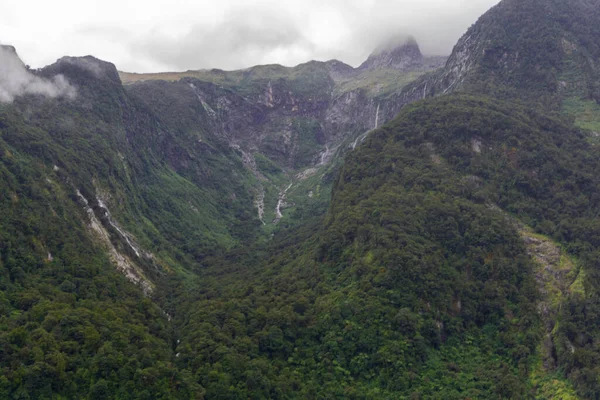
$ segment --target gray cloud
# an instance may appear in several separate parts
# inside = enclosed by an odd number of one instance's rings
[[[426,55],[447,55],[460,37],[473,22],[499,0],[212,0],[158,0],[149,2],[145,0],[57,0],[36,5],[37,12],[32,16],[28,2],[0,2],[0,36],[3,41],[16,45],[29,63],[40,67],[65,55],[85,56],[89,54],[114,63],[123,71],[152,72],[208,68],[237,69],[259,64],[278,63],[289,66],[315,59],[323,61],[335,58],[355,66],[363,62],[373,50],[390,37],[402,34],[415,36]],[[45,42],[39,45],[41,37]]]
[[[316,0],[308,0],[295,8],[286,7],[287,1],[281,0],[282,7],[275,7],[271,4],[246,6],[227,13],[227,17],[215,23],[204,23],[193,26],[185,36],[174,36],[168,31],[158,29],[131,42],[130,50],[140,58],[150,60],[172,70],[180,70],[210,68],[237,69],[260,64],[277,62],[286,65],[293,65],[315,59],[324,61],[335,58],[355,66],[363,62],[372,51],[391,38],[401,35],[411,35],[416,37],[424,53],[431,55],[448,55],[456,41],[477,18],[499,0],[455,0],[453,6],[444,5],[442,1],[432,0],[421,3],[395,0],[331,0],[323,4]]]
[[[41,95],[53,98],[62,96],[71,98],[75,97],[76,93],[75,88],[70,85],[63,75],[58,75],[50,79],[45,79],[37,76],[28,71],[26,67],[12,48],[0,45],[0,102],[12,102],[16,97],[29,94]]]
[[[136,42],[132,48],[135,53],[143,57],[148,57],[165,65],[180,69],[193,69],[219,67],[231,69],[242,68],[267,61],[270,54],[274,52],[303,53],[309,54],[315,46],[302,33],[291,15],[284,10],[277,10],[253,7],[232,11],[227,19],[216,24],[199,24],[192,27],[188,34],[180,38],[174,38],[156,31]]]

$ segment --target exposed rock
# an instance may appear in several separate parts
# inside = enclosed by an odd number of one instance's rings
[[[265,193],[273,193],[280,181],[272,181],[257,168],[254,156],[261,153],[292,179],[303,180],[328,167],[336,157],[344,155],[348,147],[354,148],[364,140],[370,131],[386,123],[396,115],[404,103],[394,96],[376,97],[378,92],[371,89],[373,81],[379,79],[378,68],[384,68],[389,90],[398,91],[401,87],[392,77],[406,78],[402,71],[416,69],[423,71],[444,61],[444,57],[424,58],[413,38],[393,48],[383,47],[365,63],[361,70],[335,60],[325,62],[311,62],[290,68],[275,65],[255,67],[240,71],[190,71],[179,74],[155,74],[146,76],[121,74],[132,83],[125,86],[127,93],[135,96],[157,115],[161,115],[164,121],[156,121],[156,125],[169,126],[186,134],[196,134],[201,130],[202,136],[190,148],[184,149],[169,144],[172,140],[164,139],[161,147],[166,154],[170,165],[176,172],[188,171],[207,152],[212,152],[216,141],[227,144],[241,160],[243,164],[257,179],[250,191],[259,221],[264,221],[264,204],[276,201],[279,205],[274,222],[278,222],[285,201],[281,199],[264,199]]]
[[[117,231],[120,237],[133,252],[137,258],[142,258],[147,260],[153,262],[154,257],[151,253],[142,251],[130,234],[122,229],[118,225],[112,218],[108,210],[101,200],[99,200],[95,210],[93,205],[83,195],[78,189],[76,193],[86,212],[88,217],[88,227],[99,243],[107,249],[110,259],[117,268],[129,281],[140,286],[145,295],[149,296],[154,291],[154,285],[145,275],[141,266],[137,265],[131,256],[119,250],[113,242],[109,231],[105,225],[109,225]]]
[[[577,270],[575,262],[563,253],[559,245],[548,238],[534,233],[532,229],[525,225],[520,221],[507,214],[494,204],[488,204],[488,208],[502,214],[518,231],[529,255],[536,264],[535,277],[540,297],[537,307],[545,329],[545,334],[542,344],[542,362],[544,370],[549,371],[556,367],[554,338],[553,334],[557,321],[558,313],[563,302],[580,289],[572,287],[580,280],[582,272]],[[570,351],[575,352],[575,347],[569,342]]]
[[[373,53],[369,57],[358,69],[360,70],[371,69],[382,69],[386,68],[407,71],[423,67],[423,62],[424,58],[421,52],[418,44],[414,37],[410,36],[406,38],[394,39],[379,48]]]
[[[572,272],[575,267],[574,263],[562,254],[560,247],[549,239],[536,236],[531,230],[521,228],[520,233],[529,254],[538,266],[535,276],[541,298],[538,304],[538,310],[543,321],[546,332],[543,344],[543,365],[545,370],[551,370],[556,366],[554,339],[552,333],[556,325],[558,312],[562,303],[569,295],[569,287],[573,283]]]
[[[107,79],[120,84],[121,82],[118,72],[114,64],[100,60],[92,56],[78,57],[72,57],[66,56],[59,59],[54,65],[59,68],[69,65],[91,73],[98,79]]]
[[[336,80],[347,77],[352,75],[356,72],[353,67],[342,62],[337,60],[331,60],[325,63],[329,71],[330,75],[332,79]]]
[[[480,138],[474,137],[473,139],[472,137],[471,143],[473,152],[478,153],[478,154],[481,153],[482,149],[483,142],[482,141]]]

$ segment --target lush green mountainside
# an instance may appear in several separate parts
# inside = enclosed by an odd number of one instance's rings
[[[560,366],[573,380],[583,399],[598,394],[594,350],[587,346],[598,338],[595,285],[596,265],[585,260],[593,259],[596,202],[598,154],[582,134],[562,122],[525,109],[480,98],[453,96],[409,106],[390,124],[370,135],[362,146],[348,157],[334,189],[331,207],[321,229],[318,222],[263,249],[255,248],[207,263],[215,265],[199,275],[199,292],[180,297],[175,308],[185,312],[175,317],[181,324],[181,366],[197,369],[208,396],[276,398],[299,397],[396,398],[406,396],[429,398],[524,398],[554,391],[576,399],[574,391],[552,365]],[[558,241],[580,264],[563,277],[562,264],[537,264],[551,253],[528,244],[537,237],[521,228],[523,222]],[[546,290],[547,281],[536,278],[542,270],[561,277],[554,290]],[[547,314],[538,315],[539,304],[551,304]],[[586,332],[576,339],[574,331]]]
[[[197,136],[151,112],[142,102],[124,92],[114,66],[92,58],[74,59],[66,58],[40,72],[40,77],[61,74],[77,89],[77,100],[24,96],[9,104],[0,104],[0,285],[1,289],[0,344],[0,398],[106,398],[113,395],[122,398],[188,398],[202,391],[173,365],[171,319],[150,298],[156,299],[171,275],[189,273],[203,258],[258,236],[259,223],[254,214],[250,193],[253,176],[247,172],[239,156],[217,137],[205,137],[200,143]]]
[[[103,398],[111,394],[136,398],[156,398],[168,393],[169,379],[179,374],[172,364],[171,339],[167,318],[159,307],[148,299],[118,271],[101,240],[96,241],[87,226],[84,205],[78,201],[71,178],[65,176],[29,153],[52,152],[52,147],[43,142],[48,137],[34,128],[28,129],[7,119],[3,112],[0,124],[0,173],[2,189],[0,197],[0,388],[0,397],[34,399],[90,397]],[[16,134],[28,146],[17,150]],[[52,162],[67,161],[54,153]],[[119,251],[126,254],[128,250],[121,245]],[[82,161],[80,165],[82,176],[85,165]],[[157,278],[156,270],[149,278]]]
[[[520,1],[503,1],[483,16],[465,35],[457,46],[458,51],[450,62],[449,68],[464,66],[456,77],[457,82],[447,82],[453,85],[482,85],[486,87],[503,85],[515,88],[525,93],[530,98],[538,98],[546,93],[554,93],[569,92],[589,98],[595,96],[598,74],[596,60],[600,59],[600,48],[598,44],[600,30],[595,22],[600,18],[600,3],[596,1],[575,0],[569,1],[543,0],[532,0]],[[467,48],[469,54],[460,55]]]
[[[184,81],[163,91],[160,82],[153,86],[137,86],[125,91],[114,66],[91,57],[77,58],[66,57],[40,71],[30,71],[19,61],[23,73],[51,83],[59,74],[75,91],[75,97],[49,99],[41,95],[16,95],[13,102],[0,104],[0,139],[2,178],[0,261],[2,293],[1,342],[3,378],[1,388],[3,397],[48,398],[52,396],[106,398],[108,392],[120,398],[197,397],[203,392],[186,369],[174,366],[174,327],[159,306],[169,303],[162,299],[171,292],[169,281],[191,276],[208,264],[206,259],[263,236],[255,208],[256,188],[267,175],[278,185],[288,184],[287,172],[266,157],[256,157],[255,170],[249,165],[244,148],[229,140],[228,134],[236,133],[248,124],[245,106],[259,111],[249,117],[251,122],[265,117],[262,108],[282,108],[284,114],[299,112],[306,117],[285,117],[299,133],[309,136],[296,154],[317,149],[320,129],[310,118],[310,113],[321,112],[319,93],[331,89],[331,77],[315,64],[307,64],[299,75],[273,84],[274,90],[287,95],[257,99],[244,96],[264,96],[263,77],[255,76],[228,107],[232,114],[215,121],[209,101],[217,101],[230,94],[232,90],[196,80]],[[322,215],[329,200],[327,188],[314,190],[315,205],[294,211],[299,221],[316,209]],[[306,96],[301,109],[284,111],[294,96]],[[318,176],[309,171],[302,180],[319,187],[325,168]],[[214,97],[199,98],[200,89],[209,91]],[[17,59],[14,49],[5,56]],[[197,84],[198,91],[184,91]]]

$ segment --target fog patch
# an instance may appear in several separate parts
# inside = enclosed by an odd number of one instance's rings
[[[314,50],[314,45],[306,38],[291,12],[277,7],[246,6],[230,12],[227,19],[210,23],[199,23],[192,26],[186,35],[179,37],[172,37],[166,32],[154,32],[134,44],[132,51],[142,57],[157,61],[168,68],[181,69],[216,68],[239,69],[258,64],[264,64],[283,59],[300,59],[308,61]]]
[[[57,75],[50,79],[43,78],[35,75],[31,72],[20,59],[13,47],[0,45],[0,102],[9,103],[13,101],[17,97],[25,95],[40,95],[51,98],[64,97],[73,99],[76,95],[76,90],[67,80],[63,75]]]

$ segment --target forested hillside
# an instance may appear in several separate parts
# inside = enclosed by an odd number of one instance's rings
[[[160,121],[123,92],[114,66],[89,58],[87,64],[76,64],[83,61],[65,60],[41,72],[49,75],[59,71],[78,87],[78,102],[30,96],[0,106],[0,272],[1,302],[0,337],[1,371],[0,398],[105,398],[112,395],[123,398],[169,398],[177,386],[191,397],[197,391],[192,380],[188,389],[185,378],[173,363],[172,330],[168,317],[154,299],[157,286],[170,275],[183,272],[199,259],[252,235],[252,230],[245,227],[244,207],[220,197],[240,181],[231,172],[245,173],[242,163],[232,165],[222,153],[232,152],[229,148],[205,145],[203,160],[187,170],[186,176],[178,175],[168,162],[169,152],[183,150],[186,137],[174,137],[174,132],[157,132]],[[223,180],[212,178],[220,169],[228,174]]]
[[[569,255],[587,261],[594,246],[589,231],[566,237],[576,219],[590,219],[595,197],[598,181],[593,173],[598,155],[581,134],[561,122],[528,110],[476,97],[453,96],[409,106],[390,124],[370,135],[362,147],[348,157],[336,184],[328,217],[264,249],[248,250],[214,262],[215,266],[200,274],[201,289],[193,303],[176,308],[186,311],[182,330],[181,359],[185,366],[200,366],[201,383],[211,398],[228,391],[232,398],[251,396],[270,398],[300,397],[397,398],[402,396],[445,398],[518,398],[556,391],[576,396],[562,375],[539,366],[545,329],[537,310],[542,298],[536,276],[539,267],[530,257],[516,221],[528,224],[563,244]],[[582,261],[581,268],[565,279],[570,287],[585,273],[584,290],[569,289],[564,296],[551,299],[563,303],[562,313],[553,320],[551,340],[557,362],[573,379],[583,399],[598,392],[597,382],[584,379],[597,373],[583,342],[575,345],[574,330],[589,329],[585,340],[593,341],[598,317],[592,311],[596,306],[594,265]],[[233,268],[223,276],[223,265]],[[569,350],[569,343],[577,348],[573,354]],[[585,316],[572,311],[578,307]]]

